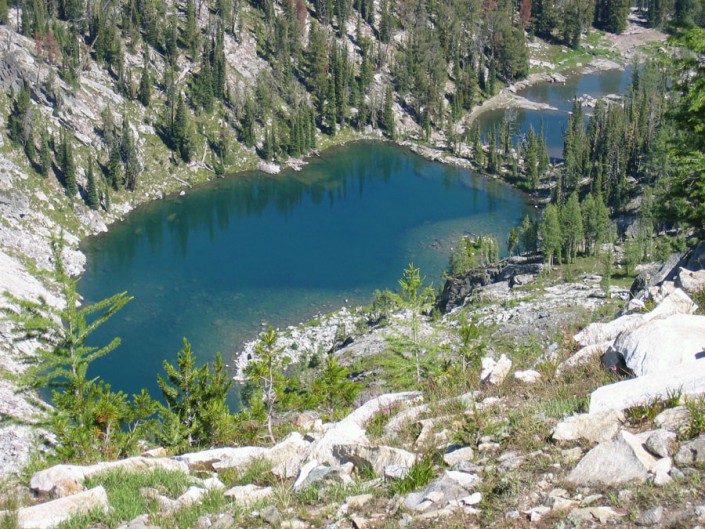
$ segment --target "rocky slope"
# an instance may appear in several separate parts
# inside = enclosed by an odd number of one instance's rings
[[[692,314],[698,309],[688,294],[699,295],[705,286],[705,272],[698,266],[700,251],[675,262],[683,266],[646,270],[635,285],[647,285],[628,310],[639,309],[613,321],[594,323],[535,354],[529,365],[518,353],[484,358],[474,391],[452,394],[435,391],[387,393],[373,397],[340,421],[325,423],[308,413],[289,418],[294,431],[273,447],[225,447],[168,457],[160,450],[151,450],[140,457],[86,467],[61,465],[34,473],[29,483],[34,505],[17,510],[18,527],[52,527],[73,516],[75,527],[98,527],[101,521],[126,529],[153,527],[327,527],[331,528],[454,527],[593,527],[612,526],[695,527],[705,523],[705,492],[701,485],[705,452],[705,366],[702,355],[705,316]],[[162,472],[183,484],[169,492],[164,485],[144,486],[132,492],[146,508],[138,517],[123,508],[116,476],[120,482],[135,474],[145,481]],[[561,289],[551,302],[570,313],[570,298],[589,292],[605,302],[606,298],[592,290],[593,278],[586,276]],[[498,316],[496,332],[504,333],[503,324],[519,319],[526,332],[539,318],[520,310],[522,318],[494,300],[489,301],[493,316]],[[610,347],[638,377],[622,381],[600,364],[600,352]],[[464,312],[479,310],[468,296],[464,304],[443,317],[448,326]],[[382,330],[371,330],[335,353],[343,360],[357,346]],[[289,335],[286,340],[327,340],[320,329]],[[350,312],[323,321],[321,329],[351,320]],[[507,280],[476,287],[470,296],[479,296]],[[700,347],[668,347],[693,337]],[[659,326],[659,333],[641,341],[640,335]],[[636,395],[634,387],[641,387],[641,400],[619,398]],[[652,368],[660,374],[658,389],[653,386]],[[677,383],[691,373],[693,385]],[[537,273],[527,275],[530,283],[540,279]],[[438,324],[424,320],[426,330]],[[596,401],[610,404],[594,410]],[[662,278],[677,274],[675,282]],[[606,389],[612,397],[600,399]],[[402,322],[408,315],[393,316]],[[29,499],[29,490],[18,494]]]

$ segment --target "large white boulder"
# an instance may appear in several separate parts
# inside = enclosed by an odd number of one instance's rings
[[[621,335],[614,343],[614,349],[624,355],[628,367],[632,369],[637,376],[663,373],[674,366],[687,362],[696,361],[696,355],[705,351],[705,316],[678,314],[662,319],[657,319]]]
[[[613,340],[609,340],[593,344],[583,347],[562,363],[559,367],[560,370],[581,365],[594,361],[594,359],[598,358],[608,350],[613,345]]]
[[[596,443],[607,441],[612,439],[618,432],[620,427],[625,419],[622,411],[608,410],[591,414],[580,414],[569,417],[558,423],[551,437],[557,441],[572,441],[583,439]]]
[[[482,358],[482,371],[480,375],[481,382],[491,385],[500,385],[505,379],[512,367],[512,361],[503,353],[497,361],[489,357]]]
[[[705,290],[705,270],[701,270],[693,272],[684,268],[681,268],[678,276],[675,282],[676,286],[680,288],[691,296]]]
[[[254,447],[247,446],[243,447],[230,447],[218,448],[191,453],[184,454],[174,457],[175,460],[185,463],[192,470],[211,470],[246,467],[256,459],[260,458],[269,450],[264,447]]]
[[[705,359],[678,365],[665,371],[607,385],[597,389],[591,395],[589,412],[594,413],[606,410],[621,410],[638,405],[646,404],[658,398],[663,398],[679,393],[683,396],[690,395],[705,395]]]
[[[380,476],[384,474],[385,469],[390,466],[399,466],[411,468],[416,461],[416,455],[403,449],[386,446],[372,446],[356,444],[350,445],[339,445],[334,448],[334,454],[338,460],[342,463],[352,462],[357,468],[367,467],[373,469],[376,474]]]
[[[399,393],[385,394],[370,400],[343,419],[329,428],[321,439],[311,444],[305,461],[315,460],[321,464],[336,465],[341,463],[334,453],[343,445],[369,445],[369,441],[366,435],[365,425],[378,412],[399,402],[418,400],[421,396],[421,392],[414,391]]]
[[[97,487],[92,489],[69,496],[33,506],[19,509],[17,516],[17,528],[22,529],[51,529],[66,521],[73,516],[81,514],[86,514],[97,509],[107,513],[109,506],[107,494],[103,487]]]
[[[696,311],[698,306],[692,300],[681,288],[675,288],[672,292],[665,297],[653,310],[643,316],[644,321],[650,321],[680,314],[692,314]]]
[[[600,444],[588,452],[568,476],[567,481],[579,485],[615,485],[634,481],[643,483],[648,479],[649,475],[656,467],[658,460],[646,451],[637,437],[627,431],[621,431],[615,439]]]
[[[599,344],[613,340],[622,332],[638,327],[644,323],[643,315],[638,314],[623,316],[607,323],[593,323],[584,328],[584,329],[574,336],[577,343],[583,347]]]

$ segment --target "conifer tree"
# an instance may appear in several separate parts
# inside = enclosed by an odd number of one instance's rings
[[[12,110],[8,118],[8,135],[13,142],[24,147],[27,143],[31,132],[27,125],[28,123],[28,116],[31,111],[31,100],[29,86],[25,83],[18,91],[12,106]]]
[[[385,94],[383,115],[382,120],[382,127],[384,131],[389,138],[394,139],[396,135],[394,114],[393,109],[393,104],[394,100],[392,86],[388,84]]]
[[[114,141],[109,150],[109,157],[107,171],[107,179],[110,186],[116,190],[123,185],[122,166],[122,158],[121,156],[118,142]]]
[[[199,31],[198,27],[195,0],[187,0],[186,9],[186,24],[184,32],[184,40],[193,60],[197,57],[199,42]]]
[[[93,166],[93,160],[94,159],[90,158],[86,176],[87,180],[86,195],[86,203],[90,209],[97,210],[100,204],[97,186],[94,173]]]
[[[573,192],[560,212],[560,218],[563,240],[564,255],[567,263],[573,263],[577,255],[578,248],[582,241],[584,236],[583,225],[583,219],[577,192]]]
[[[183,348],[177,355],[177,362],[175,366],[165,360],[163,365],[167,378],[158,375],[157,381],[167,405],[159,405],[159,412],[164,425],[158,435],[164,443],[179,449],[188,449],[228,442],[232,432],[232,419],[226,400],[232,383],[219,353],[214,362],[197,367],[197,361],[190,344],[184,337]]]
[[[522,225],[519,231],[522,245],[525,252],[536,252],[538,249],[538,224],[527,215],[526,215],[522,221]]]
[[[539,183],[538,150],[538,142],[533,127],[530,127],[525,139],[523,152],[524,156],[524,168],[526,175],[527,184],[530,189],[537,189]]]
[[[138,95],[140,101],[143,106],[148,107],[150,103],[151,99],[152,89],[152,83],[151,76],[149,70],[148,62],[145,59],[144,65],[140,79]]]
[[[328,80],[328,93],[325,102],[325,120],[329,135],[335,136],[336,132],[337,112],[335,88],[335,84],[332,80]]]
[[[561,231],[561,227],[558,207],[553,204],[548,204],[544,210],[539,226],[538,232],[544,257],[548,264],[549,268],[553,266],[554,257],[557,257],[560,264],[560,256],[563,239]]]
[[[540,129],[538,137],[538,173],[539,177],[543,176],[546,172],[550,164],[550,160],[549,155],[547,149],[543,120],[542,119]]]
[[[8,1],[6,0],[0,0],[0,25],[4,25],[8,23],[9,21],[9,16]]]
[[[246,375],[260,387],[266,407],[266,422],[268,434],[272,443],[276,442],[273,430],[273,418],[275,405],[283,396],[282,385],[284,381],[282,370],[288,361],[288,357],[283,356],[283,350],[277,346],[278,333],[270,326],[266,331],[261,333],[256,348],[256,358],[248,364],[245,370]]]
[[[312,385],[311,392],[313,402],[309,403],[317,407],[322,406],[330,416],[339,416],[352,405],[354,401],[361,389],[360,385],[352,381],[348,380],[349,370],[338,363],[333,354],[327,355],[325,364],[320,376],[315,379]]]
[[[124,165],[124,188],[130,191],[134,191],[136,187],[139,174],[141,169],[138,157],[137,150],[128,118],[124,117],[123,122],[123,126],[121,138],[120,153],[122,161]]]
[[[476,122],[472,129],[472,139],[474,160],[478,166],[483,167],[485,166],[485,158],[484,151],[482,146],[480,130],[479,123]]]
[[[67,134],[62,129],[60,151],[60,157],[62,177],[66,196],[73,199],[78,192],[78,187],[76,177],[76,169],[74,160],[72,144]]]

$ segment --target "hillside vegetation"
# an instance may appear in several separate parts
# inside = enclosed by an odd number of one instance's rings
[[[605,353],[627,350],[619,337],[668,323],[693,326],[653,343],[687,345],[685,336],[698,338],[703,296],[702,249],[689,253],[703,230],[703,69],[705,8],[701,2],[643,2],[630,18],[627,3],[602,1],[314,1],[25,1],[9,5],[0,0],[0,108],[4,126],[0,139],[0,289],[3,293],[0,464],[5,475],[21,473],[7,485],[3,525],[12,526],[207,527],[353,527],[558,526],[702,523],[703,408],[695,367],[678,372],[686,382],[647,400],[633,401],[588,415],[602,386],[636,374],[646,381],[656,368],[607,362]],[[123,292],[94,305],[80,306],[75,278],[86,259],[76,248],[81,238],[101,231],[139,204],[248,167],[277,173],[284,164],[299,168],[306,155],[358,137],[400,141],[428,155],[502,177],[547,204],[540,219],[528,218],[508,235],[509,260],[498,262],[499,241],[484,237],[460,240],[451,258],[446,287],[438,297],[413,264],[401,273],[398,292],[377,292],[370,307],[340,311],[295,329],[264,331],[238,359],[245,408],[232,414],[225,399],[233,384],[221,358],[200,367],[188,341],[159,380],[162,402],[147,394],[128,396],[87,375],[90,362],[118,347],[118,338],[98,348],[87,347],[87,337],[131,299]],[[592,102],[574,101],[561,161],[548,159],[542,129],[514,139],[510,121],[483,135],[473,121],[480,110],[512,100],[510,84],[562,79],[555,69],[624,60],[609,44],[623,30],[638,32],[636,21],[661,40],[660,28],[675,33],[673,47],[649,50],[650,61],[634,67],[631,85],[622,100],[597,101],[587,126],[582,116]],[[34,390],[52,391],[52,408],[38,398]],[[637,269],[639,262],[667,261]]]

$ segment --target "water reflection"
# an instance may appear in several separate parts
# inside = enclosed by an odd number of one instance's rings
[[[227,358],[239,349],[240,343],[255,336],[263,319],[278,326],[305,321],[317,312],[337,309],[347,300],[352,304],[366,304],[375,288],[395,288],[400,271],[412,259],[436,285],[447,262],[448,249],[458,235],[469,232],[493,232],[503,241],[509,229],[530,211],[523,194],[497,182],[477,177],[465,170],[430,162],[389,144],[352,144],[313,160],[303,171],[272,176],[250,173],[215,182],[209,186],[138,209],[104,235],[87,242],[88,268],[78,287],[88,301],[98,300],[125,289],[136,298],[99,332],[98,341],[117,335],[124,339],[119,351],[97,362],[95,371],[119,388],[133,392],[144,386],[156,392],[154,380],[164,358],[172,358],[185,335],[204,359],[219,350]]]

